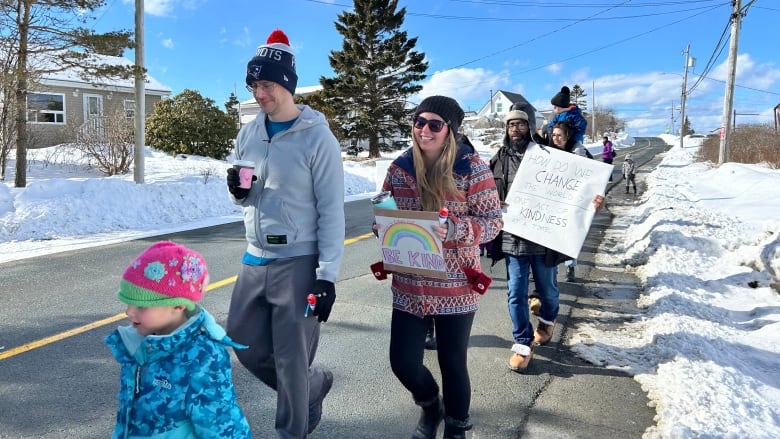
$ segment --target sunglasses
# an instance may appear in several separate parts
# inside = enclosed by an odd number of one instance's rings
[[[430,119],[426,119],[420,116],[416,116],[413,120],[413,124],[414,128],[419,129],[423,129],[425,126],[427,124],[431,132],[436,133],[443,131],[441,130],[448,124],[445,122],[440,120]]]

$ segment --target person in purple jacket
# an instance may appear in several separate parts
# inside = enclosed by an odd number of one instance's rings
[[[601,156],[603,162],[608,164],[612,164],[615,157],[616,157],[616,153],[613,147],[613,145],[608,136],[605,135],[603,138],[603,147]],[[613,181],[612,176],[610,173],[609,181]]]

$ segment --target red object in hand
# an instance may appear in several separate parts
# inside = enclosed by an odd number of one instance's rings
[[[308,317],[308,316],[313,314],[317,300],[317,298],[315,294],[311,293],[307,295],[307,304],[306,309],[304,315],[304,317]]]
[[[440,224],[444,224],[447,220],[449,215],[449,211],[446,207],[442,207],[439,211],[439,222]]]

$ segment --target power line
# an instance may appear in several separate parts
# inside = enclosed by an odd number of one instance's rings
[[[608,9],[597,12],[585,18],[573,19],[546,19],[550,21],[573,21],[573,23],[506,48],[495,51],[487,55],[442,70],[455,69],[469,65],[532,43],[543,38],[574,26],[585,21],[602,20],[621,20],[629,17],[597,17],[608,11],[615,9],[655,7],[700,4],[698,7],[653,14],[641,15],[635,17],[645,17],[651,15],[676,15],[682,12],[698,11],[691,15],[662,25],[618,41],[612,42],[566,58],[544,64],[518,72],[517,74],[524,74],[615,47],[616,45],[643,37],[656,32],[665,30],[670,26],[679,24],[731,4],[731,0],[724,1],[702,0],[669,1],[635,4],[628,4],[633,0],[627,0],[619,4],[593,3],[569,3],[565,2],[553,3],[527,1],[487,0],[450,0],[453,2],[494,5],[525,6],[580,8],[607,7]],[[406,15],[445,20],[500,21],[545,21],[545,19],[518,19],[443,15],[409,12],[408,9]],[[692,92],[699,84],[703,78],[725,84],[725,81],[707,77],[709,72],[725,46],[723,34],[715,50],[719,50],[718,54],[710,58],[709,67],[703,73],[698,75],[696,82],[687,93]],[[352,9],[352,5],[333,3],[322,0],[303,0],[309,2]],[[775,95],[780,95],[780,93],[743,86],[736,85],[736,87],[748,90]],[[741,9],[745,11],[757,1],[753,0]],[[755,6],[762,9],[775,10],[770,8]],[[728,24],[724,29],[724,34],[728,28]]]
[[[730,22],[727,22],[726,26],[725,26],[720,38],[713,51],[708,62],[703,70],[703,72],[696,81],[687,92],[689,94],[695,90],[701,82],[705,76],[711,69],[714,64],[716,59],[719,59],[722,52],[725,47],[725,44],[728,40],[729,28]]]
[[[579,54],[557,61],[541,65],[525,70],[519,73],[526,73],[544,68],[552,65],[571,60],[606,49],[612,48],[617,45],[645,36],[651,33],[666,29],[670,25],[678,24],[721,7],[720,5],[687,17],[665,24],[636,35],[624,39],[619,41],[612,42]]]

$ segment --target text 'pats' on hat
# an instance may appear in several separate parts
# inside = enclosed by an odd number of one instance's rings
[[[141,307],[159,307],[185,305],[190,311],[202,297],[208,284],[209,276],[205,260],[198,252],[170,241],[162,241],[154,244],[138,256],[125,270],[117,294],[119,300],[126,304]]]
[[[250,86],[253,82],[262,80],[274,82],[282,86],[294,95],[298,79],[295,68],[295,56],[290,46],[289,39],[283,31],[276,29],[269,36],[266,43],[258,47],[254,56],[247,64],[247,70],[246,83]]]
[[[464,118],[465,114],[457,102],[453,98],[437,95],[425,98],[417,107],[414,113],[415,117],[422,113],[427,112],[434,113],[442,117],[449,126],[453,134],[457,133]]]
[[[563,86],[560,92],[553,96],[551,100],[551,104],[560,107],[565,108],[570,106],[570,90],[567,86]]]
[[[510,120],[525,120],[527,123],[529,120],[528,115],[525,111],[519,110],[512,110],[507,114],[506,119],[507,124]]]

